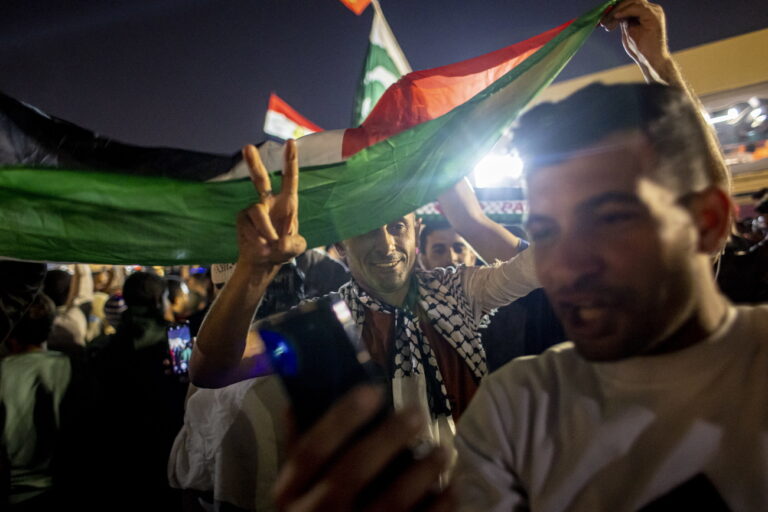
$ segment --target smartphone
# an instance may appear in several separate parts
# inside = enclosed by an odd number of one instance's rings
[[[357,328],[346,304],[341,298],[331,296],[300,305],[292,310],[267,317],[259,322],[258,331],[263,341],[273,369],[280,377],[293,406],[297,429],[301,432],[305,431],[339,398],[356,385],[384,381],[385,375],[373,361],[357,333]]]
[[[168,327],[167,332],[168,346],[173,373],[177,375],[187,375],[193,346],[193,340],[190,333],[190,329],[188,323],[178,323]]]
[[[387,383],[389,379],[385,371],[371,359],[370,355],[357,333],[357,327],[346,304],[341,298],[333,296],[303,304],[287,312],[271,316],[261,320],[257,327],[274,370],[279,376],[292,403],[296,427],[299,433],[307,431],[335,401],[356,385],[367,383]],[[360,504],[371,503],[380,490],[402,474],[417,459],[428,453],[429,443],[421,443],[399,453],[360,495]],[[384,404],[379,412],[357,435],[362,435],[382,422],[392,409],[391,400]]]

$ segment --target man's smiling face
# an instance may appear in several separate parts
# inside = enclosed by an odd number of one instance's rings
[[[396,303],[400,297],[404,298],[407,293],[411,274],[416,260],[416,251],[419,227],[413,214],[409,214],[386,225],[359,236],[344,241],[342,245],[350,271],[355,280],[369,293],[387,302]]]

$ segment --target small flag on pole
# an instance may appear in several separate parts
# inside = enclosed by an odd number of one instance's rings
[[[375,10],[369,40],[369,45],[363,69],[357,89],[353,114],[353,127],[361,124],[390,85],[394,83],[402,76],[412,71],[410,66],[391,29],[385,18],[378,2],[374,0],[373,4]]]
[[[371,0],[340,0],[345,6],[359,16],[367,7],[371,2]]]
[[[284,101],[275,94],[273,92],[270,96],[268,108],[263,129],[265,133],[284,140],[291,139],[296,139],[306,135],[324,130],[300,114]]]

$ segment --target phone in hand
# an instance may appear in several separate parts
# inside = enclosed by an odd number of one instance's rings
[[[340,297],[330,296],[300,305],[290,311],[270,316],[258,322],[258,331],[263,341],[273,369],[280,377],[292,404],[298,432],[306,431],[340,397],[355,386],[364,383],[381,382],[385,377],[377,365],[372,361],[369,353],[357,334],[357,327],[345,302]]]
[[[171,324],[167,329],[168,347],[172,370],[175,375],[187,375],[193,346],[193,339],[191,336],[189,325],[186,323]]]

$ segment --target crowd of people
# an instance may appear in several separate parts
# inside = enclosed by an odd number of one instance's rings
[[[530,215],[525,228],[501,226],[486,216],[465,180],[438,197],[446,221],[425,223],[408,213],[371,232],[308,251],[298,221],[298,167],[295,143],[287,142],[281,191],[274,191],[257,151],[250,145],[242,151],[260,200],[237,217],[238,263],[198,267],[147,268],[0,262],[0,335],[5,353],[0,361],[0,501],[12,510],[45,510],[70,505],[78,509],[249,510],[534,510],[549,511],[762,510],[768,502],[768,373],[768,305],[747,305],[768,299],[768,262],[764,235],[739,236],[729,189],[729,173],[694,96],[668,51],[663,10],[645,0],[624,0],[602,20],[607,30],[620,29],[624,46],[646,77],[647,84],[591,85],[561,101],[537,106],[517,120],[513,142],[525,161]],[[353,333],[386,382],[351,388],[308,429],[296,431],[289,398],[270,365],[259,330],[263,318],[326,295],[346,303]],[[184,340],[178,325],[187,324],[193,344]]]

